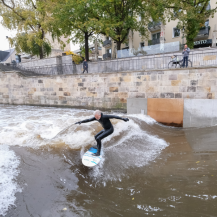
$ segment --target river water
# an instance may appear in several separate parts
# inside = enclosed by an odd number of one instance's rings
[[[99,165],[92,168],[88,168],[82,165],[81,160],[82,156],[87,149],[95,144],[94,135],[102,129],[98,122],[93,122],[80,125],[72,125],[77,121],[94,116],[92,110],[18,106],[8,106],[0,105],[0,216],[12,217],[16,216],[23,217],[44,217],[93,216],[114,217],[122,216],[126,217],[139,216],[191,216],[217,216],[217,127],[185,129],[162,126],[148,116],[136,115],[116,114],[130,119],[129,123],[118,120],[112,120],[115,130],[113,134],[103,140],[103,157]]]

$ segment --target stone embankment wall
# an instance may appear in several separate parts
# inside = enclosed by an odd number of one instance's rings
[[[137,72],[95,74],[63,75],[28,77],[22,77],[19,73],[13,72],[0,72],[0,103],[9,104],[43,105],[48,106],[65,106],[91,108],[120,109],[126,109],[127,98],[166,98],[181,99],[185,98],[194,99],[217,99],[217,68],[199,68],[197,69],[190,69],[182,70],[178,69],[174,70],[145,71]]]

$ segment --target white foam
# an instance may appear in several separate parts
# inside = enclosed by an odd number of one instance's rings
[[[0,145],[0,178],[1,176],[0,183],[0,216],[2,215],[4,216],[10,207],[15,205],[15,201],[16,199],[15,195],[16,193],[21,191],[21,190],[15,180],[17,176],[19,173],[18,167],[20,162],[18,157],[15,155],[14,151],[10,150],[8,146],[4,145]]]
[[[26,146],[36,148],[45,145],[67,144],[72,149],[82,149],[81,156],[82,158],[86,146],[95,145],[96,143],[94,135],[98,133],[99,125],[97,122],[91,122],[79,125],[71,125],[78,121],[93,117],[92,111],[79,110],[73,109],[42,108],[40,107],[8,106],[10,107],[0,107],[0,114],[1,118],[0,127],[0,138],[4,138],[4,140],[0,140],[0,144]],[[147,165],[149,162],[154,160],[168,144],[162,139],[154,135],[149,135],[146,131],[141,129],[142,121],[149,125],[156,122],[148,116],[140,114],[136,115],[129,115],[117,114],[123,117],[129,117],[130,121],[128,123],[121,120],[112,120],[114,127],[114,133],[106,138],[102,141],[105,150],[104,161],[92,170],[92,177],[104,177],[104,179],[122,180],[123,176],[125,176],[125,170],[130,167],[141,167]]]
[[[29,146],[35,148],[45,145],[50,143],[50,139],[54,137],[62,130],[78,120],[78,118],[74,117],[77,113],[83,110],[63,109],[49,108],[28,107],[24,107],[15,106],[13,107],[0,108],[0,114],[1,118],[0,127],[0,137],[5,139],[0,141],[0,144],[13,145],[25,146]]]
[[[155,160],[159,156],[163,149],[167,147],[168,145],[163,139],[159,138],[154,135],[150,135],[145,131],[141,130],[140,126],[131,119],[129,122],[118,121],[113,128],[115,128],[114,133],[107,137],[103,141],[105,155],[104,153],[105,160],[108,159],[108,162],[104,163],[105,167],[101,171],[98,166],[94,167],[93,171],[90,172],[90,175],[97,179],[101,177],[105,180],[115,180],[113,181],[122,180],[120,179],[126,175],[126,169],[131,168],[136,168],[142,167],[146,165],[150,162]],[[120,139],[118,141],[117,138],[121,135]],[[107,148],[106,144],[110,144]]]
[[[129,115],[126,116],[130,117],[133,117],[143,121],[147,123],[148,124],[152,124],[157,123],[156,120],[155,120],[149,116],[148,115],[138,114],[133,114]]]

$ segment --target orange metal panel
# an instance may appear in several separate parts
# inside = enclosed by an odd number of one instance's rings
[[[182,99],[168,99],[152,98],[148,98],[147,109],[147,114],[154,119],[159,122],[166,125],[173,126],[177,126],[182,127],[183,125],[183,116],[184,100]]]

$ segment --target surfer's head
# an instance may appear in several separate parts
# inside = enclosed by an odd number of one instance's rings
[[[101,117],[101,113],[103,113],[99,110],[95,110],[97,111],[94,111],[94,116],[98,121]]]

